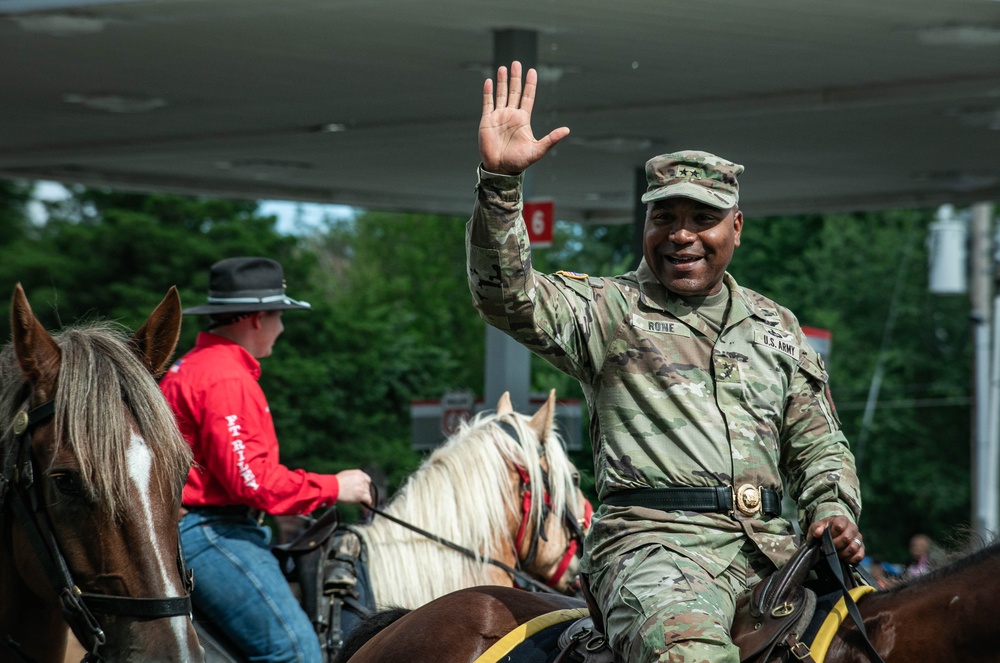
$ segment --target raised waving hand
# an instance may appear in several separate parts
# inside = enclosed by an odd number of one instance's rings
[[[560,140],[570,133],[566,126],[555,129],[539,140],[535,139],[530,126],[531,115],[537,83],[537,72],[533,69],[529,69],[522,83],[521,65],[517,60],[511,64],[509,82],[507,67],[500,67],[497,72],[495,100],[492,79],[486,79],[483,89],[483,108],[479,131],[479,147],[484,170],[500,174],[518,174],[540,159]]]

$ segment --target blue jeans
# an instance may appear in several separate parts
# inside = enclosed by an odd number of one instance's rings
[[[196,584],[191,599],[198,610],[222,629],[229,638],[241,648],[249,661],[276,663],[321,663],[321,650],[313,626],[293,595],[276,559],[269,549],[271,531],[246,517],[211,515],[190,511],[180,522],[181,541],[186,563],[194,572]]]

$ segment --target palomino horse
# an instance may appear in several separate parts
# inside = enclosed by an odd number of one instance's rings
[[[589,524],[590,504],[578,489],[579,478],[554,430],[555,391],[531,418],[513,411],[508,394],[501,396],[494,414],[480,414],[439,447],[421,464],[385,508],[385,513],[511,567],[516,567],[563,593],[569,591],[576,574],[576,553],[583,528]],[[484,584],[515,586],[514,578],[502,568],[462,554],[377,514],[371,525],[355,528],[366,545],[376,605],[414,608],[457,589]]]
[[[85,660],[129,663],[199,661],[204,658],[190,618],[189,580],[179,553],[177,523],[181,488],[190,463],[190,453],[154,380],[174,351],[180,328],[180,300],[173,288],[130,340],[109,324],[70,328],[53,337],[38,323],[19,284],[12,298],[12,342],[0,355],[0,417],[2,421],[0,508],[0,661],[62,662],[70,628],[88,652]]]
[[[1000,632],[994,611],[996,582],[1000,574],[1000,544],[994,544],[964,559],[896,587],[864,595],[856,602],[870,641],[886,663],[996,663],[1000,658]],[[537,617],[568,608],[585,608],[584,601],[503,588],[478,587],[452,593],[411,612],[396,611],[374,616],[355,631],[357,641],[346,643],[342,660],[352,663],[472,663],[504,636]],[[871,660],[858,631],[848,618],[832,635],[823,663],[866,663]]]
[[[514,587],[516,572],[521,582],[544,584],[554,592],[574,592],[578,550],[591,515],[590,504],[579,489],[579,477],[554,429],[555,391],[532,417],[514,412],[508,394],[501,396],[494,414],[479,414],[428,456],[369,525],[348,526],[362,541],[367,557],[367,569],[376,608],[390,606],[414,608],[457,589],[486,584]],[[209,661],[240,661],[233,645],[201,623],[199,628]],[[324,613],[317,630],[322,632],[321,642],[328,655],[339,652],[339,640],[329,629],[334,620]],[[345,605],[344,630],[349,631],[362,618],[353,606]]]

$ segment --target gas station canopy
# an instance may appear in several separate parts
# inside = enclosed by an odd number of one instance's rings
[[[377,0],[147,0],[123,1],[0,0],[0,177],[102,185],[123,189],[337,203],[376,209],[469,214],[473,195],[482,82],[499,60],[496,46],[506,33],[531,34],[541,81],[534,119],[537,135],[565,124],[573,133],[533,170],[533,194],[554,199],[558,219],[613,223],[633,218],[637,172],[650,155],[678,149],[705,149],[746,165],[740,202],[747,215],[958,204],[1000,199],[1000,0],[708,0]]]

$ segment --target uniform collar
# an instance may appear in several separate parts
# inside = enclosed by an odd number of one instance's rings
[[[716,335],[693,311],[682,299],[669,292],[657,279],[643,257],[636,271],[640,294],[640,298],[644,305],[670,313],[691,327],[701,331],[711,338]],[[722,277],[730,293],[731,306],[726,323],[727,328],[736,324],[748,317],[756,317],[762,319],[770,319],[761,310],[756,301],[749,297],[730,274],[726,272]]]
[[[255,358],[244,348],[240,345],[224,337],[208,332],[199,332],[196,341],[195,347],[199,349],[212,348],[224,348],[235,359],[244,365],[250,374],[258,381],[262,373],[259,361]]]

